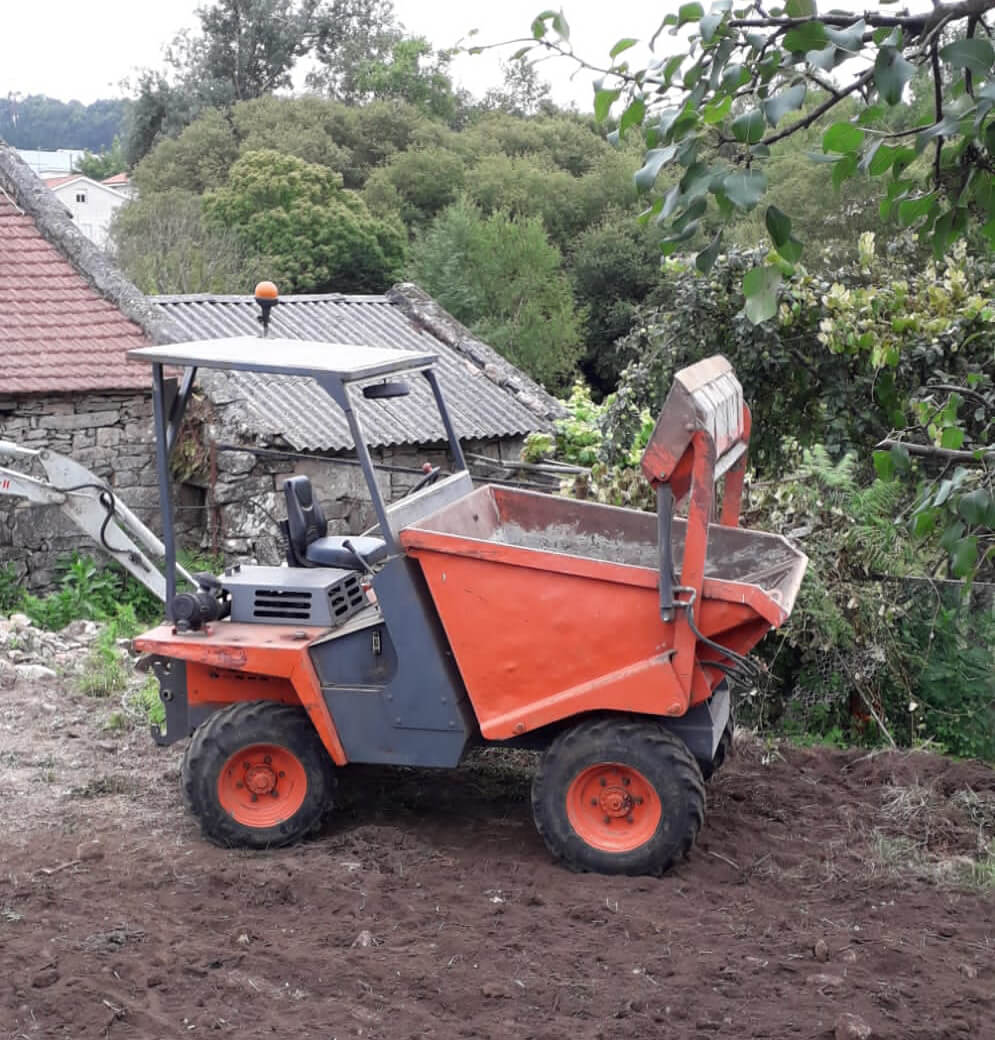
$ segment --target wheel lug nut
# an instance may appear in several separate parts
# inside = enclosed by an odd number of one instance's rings
[[[610,825],[611,823],[611,817],[605,814],[604,819],[604,823]]]
[[[636,796],[635,801],[637,805],[642,805],[643,803],[643,798],[641,797],[637,797]]]
[[[267,763],[267,765],[271,763],[271,756],[267,755],[265,755],[263,760],[266,765]]]
[[[241,781],[237,781],[235,786],[237,787],[235,788],[241,789],[245,786],[244,785]]]
[[[276,789],[275,788],[270,792],[271,796],[271,797],[276,798],[278,797],[278,793]]]
[[[604,787],[607,786],[607,782],[606,778],[602,777],[601,777],[599,783],[600,781],[600,786]]]
[[[593,806],[597,806],[598,804],[598,799],[596,798],[592,798],[591,801],[591,805]]]
[[[250,769],[250,762],[246,760],[246,761],[243,762],[243,769],[247,771]]]
[[[622,777],[622,782],[624,786],[629,786],[631,782],[630,778],[626,776]]]
[[[632,814],[630,813],[626,818],[627,823],[632,824],[634,823],[634,818]]]
[[[286,774],[285,775],[285,771],[279,771],[278,775],[280,779],[281,778],[285,778]]]
[[[258,797],[254,792],[251,796],[251,801],[254,803],[258,801]]]

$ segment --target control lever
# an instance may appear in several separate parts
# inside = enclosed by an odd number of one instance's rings
[[[356,559],[366,573],[372,577],[375,576],[375,572],[362,554],[355,548],[350,539],[345,539],[342,543],[343,547],[349,551]]]

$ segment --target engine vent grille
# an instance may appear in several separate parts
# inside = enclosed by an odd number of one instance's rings
[[[327,594],[330,611],[334,619],[343,619],[354,613],[365,604],[366,597],[358,575],[350,574],[349,576],[329,589]]]
[[[342,624],[369,605],[364,585],[365,575],[343,568],[305,568],[265,566],[245,564],[230,568],[223,580],[223,586],[231,595],[231,620],[235,622],[316,627],[334,627]]]
[[[254,618],[261,620],[295,620],[306,621],[311,617],[313,593],[307,590],[262,589],[255,589],[252,614]]]

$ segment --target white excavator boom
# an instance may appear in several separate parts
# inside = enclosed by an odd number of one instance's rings
[[[30,449],[9,441],[0,440],[0,458],[38,461],[49,479],[43,480],[0,465],[0,494],[25,499],[29,505],[57,505],[67,517],[113,559],[128,571],[161,600],[165,601],[166,589],[165,576],[148,556],[162,557],[165,550],[162,542],[120,499],[104,481],[72,459],[47,449]],[[186,570],[178,566],[178,573],[196,587],[197,583]]]

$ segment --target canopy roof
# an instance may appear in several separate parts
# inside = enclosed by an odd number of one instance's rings
[[[397,350],[353,344],[314,342],[292,339],[239,336],[228,339],[214,339],[139,348],[128,351],[129,360],[163,364],[298,376],[332,375],[346,382],[374,379],[395,372],[424,369],[433,365],[438,359],[435,353]]]

